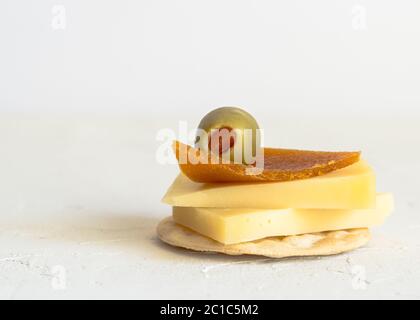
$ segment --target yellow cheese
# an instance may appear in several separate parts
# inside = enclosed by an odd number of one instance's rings
[[[229,244],[244,242],[275,236],[282,236],[336,230],[371,227],[382,223],[393,209],[393,194],[378,194],[376,202],[378,206],[374,209],[343,210],[329,209],[331,210],[312,209],[274,209],[269,210],[253,209],[194,208],[188,207],[173,207],[173,217],[174,221],[199,233],[222,243]]]
[[[219,183],[205,184],[193,182],[182,174],[178,176],[162,200],[171,206],[192,207],[252,208],[263,208],[267,209],[280,208],[333,209],[358,209],[371,208],[375,206],[376,189],[374,172],[366,162],[360,160],[358,163],[322,176],[308,179],[284,182],[252,183]]]

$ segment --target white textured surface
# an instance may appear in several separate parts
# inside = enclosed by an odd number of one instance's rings
[[[174,116],[146,119],[142,116],[22,115],[2,114],[0,121],[0,196],[0,298],[258,298],[420,298],[420,229],[419,198],[420,182],[418,114],[409,117],[379,116],[346,118],[304,117],[290,115],[290,119],[279,127],[275,119],[262,118],[266,131],[266,145],[329,149],[360,149],[377,170],[379,190],[394,192],[396,199],[396,211],[386,224],[373,232],[374,237],[368,246],[353,252],[332,257],[276,260],[251,257],[234,257],[196,253],[168,247],[157,240],[154,228],[158,221],[169,214],[169,209],[158,201],[177,172],[176,166],[161,166],[155,162],[156,130],[166,126],[176,128],[178,118]],[[61,285],[65,273],[66,287]]]

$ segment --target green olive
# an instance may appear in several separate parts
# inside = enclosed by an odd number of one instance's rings
[[[217,155],[229,158],[232,161],[246,164],[251,162],[256,153],[257,148],[259,148],[261,143],[258,123],[252,115],[240,108],[236,107],[221,107],[209,112],[199,123],[195,141],[196,146],[204,150],[208,150]],[[252,155],[246,154],[252,150]]]

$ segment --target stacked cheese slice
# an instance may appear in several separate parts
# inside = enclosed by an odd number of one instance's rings
[[[367,228],[381,224],[393,209],[393,198],[391,194],[376,194],[375,173],[365,161],[362,160],[350,166],[315,178],[283,182],[245,183],[198,183],[192,181],[182,174],[178,176],[162,200],[173,207],[173,219],[177,223],[224,244],[232,244],[256,240],[268,237],[292,235],[355,228]]]

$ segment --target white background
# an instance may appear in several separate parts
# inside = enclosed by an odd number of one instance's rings
[[[87,297],[170,298],[360,298],[419,297],[420,280],[419,231],[420,151],[420,3],[414,0],[392,1],[206,1],[20,1],[2,0],[0,7],[0,298],[83,298]],[[280,261],[200,255],[169,248],[157,242],[154,230],[157,222],[171,211],[159,200],[177,173],[176,166],[162,166],[156,162],[156,134],[162,127],[177,130],[179,121],[185,120],[193,130],[202,116],[211,109],[223,105],[239,105],[251,112],[265,130],[266,146],[334,150],[360,149],[377,172],[379,190],[394,192],[397,208],[390,220],[374,232],[374,238],[368,248],[344,255],[322,259],[296,259]],[[354,289],[352,270],[361,265],[366,272],[366,289]],[[66,289],[60,290],[53,285],[56,266],[63,266],[67,276]],[[57,5],[65,10],[65,29],[57,28]]]

